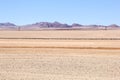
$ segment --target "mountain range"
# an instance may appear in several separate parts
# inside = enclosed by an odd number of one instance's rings
[[[19,26],[12,23],[6,22],[8,23],[0,23],[0,31],[4,31],[8,30],[13,31],[28,31],[26,30],[30,31],[34,31],[45,30],[105,30],[116,29],[120,29],[120,26],[115,24],[110,25],[106,26],[102,25],[82,25],[77,23],[73,23],[72,25],[60,23],[61,22],[52,22],[54,23],[50,22],[40,22],[32,24],[30,24]]]

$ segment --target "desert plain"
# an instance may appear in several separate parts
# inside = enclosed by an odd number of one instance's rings
[[[120,78],[120,30],[83,30],[85,31],[79,30],[45,30],[43,31],[0,31],[0,80],[119,80]]]

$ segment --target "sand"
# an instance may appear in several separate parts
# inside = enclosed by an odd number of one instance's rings
[[[0,39],[0,80],[119,80],[120,78],[120,40],[56,40],[26,39]],[[28,36],[27,34],[30,32],[23,32],[25,35],[22,34],[22,32],[0,32],[0,36],[5,37],[9,37],[13,38],[20,37],[18,38],[25,37],[29,37],[33,38],[38,36],[34,35],[32,37],[32,31]],[[120,31],[116,31],[116,35],[114,30],[108,32],[112,34],[109,38],[115,38],[119,38],[118,34],[120,34]],[[74,34],[72,34],[72,32],[70,38],[79,38],[74,36]],[[68,38],[67,36],[68,32],[67,31],[66,36],[64,34],[62,37]],[[92,34],[87,34],[89,38],[93,36],[94,37]],[[82,34],[82,32],[76,32],[76,34]],[[93,34],[96,36],[98,36],[98,38],[102,38],[101,37],[96,34]],[[33,34],[37,34],[41,32],[33,32],[34,33]],[[57,38],[59,37],[59,33],[57,37],[56,35],[53,37]],[[100,33],[100,31],[96,31],[96,33]],[[54,38],[49,36],[48,36],[48,38]],[[104,38],[108,37],[109,36],[104,36]],[[102,32],[106,33],[106,32],[102,31]],[[21,36],[17,36],[17,34],[19,35]],[[40,38],[43,36],[39,36]],[[9,36],[4,36],[7,35]]]

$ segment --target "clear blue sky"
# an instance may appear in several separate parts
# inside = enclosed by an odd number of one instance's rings
[[[102,25],[116,24],[120,25],[120,0],[0,0],[0,22],[11,22],[20,25],[32,23],[44,21],[52,22],[57,21],[64,23],[68,23],[69,24],[73,23],[88,24],[104,24]]]

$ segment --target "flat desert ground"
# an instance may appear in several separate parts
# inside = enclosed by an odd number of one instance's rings
[[[0,80],[120,80],[120,30],[87,30],[83,31],[79,30],[65,30],[59,31],[61,30],[55,31],[50,30],[46,31],[0,31]]]

